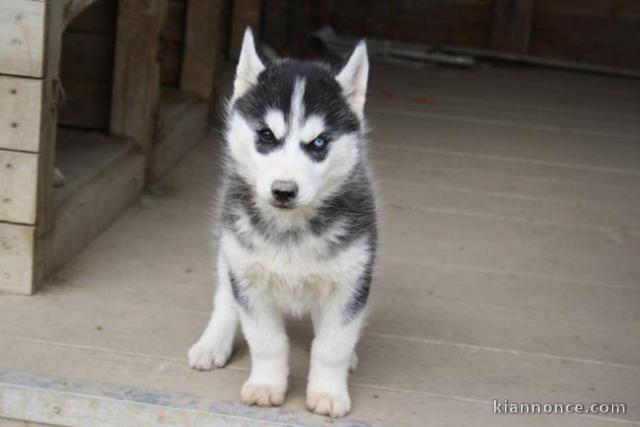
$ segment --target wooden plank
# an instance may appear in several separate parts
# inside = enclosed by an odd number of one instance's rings
[[[47,10],[47,23],[46,46],[47,58],[45,66],[45,73],[43,97],[43,115],[41,121],[41,139],[38,172],[38,193],[36,223],[37,221],[36,235],[41,236],[47,233],[52,227],[54,215],[53,208],[53,184],[56,138],[58,126],[58,108],[61,102],[62,90],[59,78],[59,67],[62,43],[64,4],[60,2],[49,2]],[[30,293],[35,292],[44,278],[45,267],[51,255],[37,239],[35,249],[32,254],[33,274],[30,284]],[[27,282],[22,286],[27,287]]]
[[[56,162],[65,174],[67,179],[64,186],[55,190],[55,225],[41,243],[46,245],[50,255],[45,273],[50,274],[75,256],[118,218],[122,212],[136,200],[144,184],[145,164],[144,157],[131,141],[106,136],[100,132],[91,132],[65,129],[59,132],[59,148]]]
[[[46,3],[27,0],[0,1],[0,73],[36,77],[43,77],[44,52],[45,16]]]
[[[7,292],[25,294],[30,294],[33,292],[34,274],[34,262],[35,254],[34,239],[35,227],[31,226],[4,223],[0,222],[0,292]]]
[[[36,217],[38,158],[37,154],[6,151],[0,150],[0,221],[35,225]]]
[[[510,52],[526,53],[529,47],[533,12],[534,0],[496,0],[494,4],[494,18],[492,32],[492,48]]]
[[[148,171],[151,179],[157,179],[161,177],[191,148],[205,137],[207,125],[208,104],[194,97],[175,90],[165,89],[162,94],[158,112],[158,118],[156,124],[156,140],[150,154]]]
[[[43,80],[0,75],[0,149],[8,149],[33,152],[39,151],[41,131],[40,124],[42,112]]]
[[[212,95],[214,70],[220,51],[222,35],[222,20],[223,0],[189,0],[188,5],[184,52],[181,77],[181,89],[194,94],[203,99],[209,99]]]
[[[160,0],[152,2],[142,2],[135,0],[121,0],[119,4],[114,75],[111,116],[111,133],[131,138],[145,150],[151,143],[160,82],[160,70],[158,62],[159,39],[167,4],[166,0]]]

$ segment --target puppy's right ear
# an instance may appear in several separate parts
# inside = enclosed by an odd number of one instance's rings
[[[256,51],[253,34],[251,30],[248,26],[244,34],[240,56],[236,70],[233,98],[236,99],[242,96],[250,88],[257,83],[258,76],[265,68]]]

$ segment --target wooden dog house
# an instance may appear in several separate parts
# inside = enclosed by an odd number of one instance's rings
[[[14,0],[0,4],[0,291],[32,294],[46,276],[77,253],[137,198],[147,181],[162,176],[187,149],[205,135],[209,103],[214,85],[214,70],[222,28],[222,2],[206,0]],[[54,185],[56,172],[62,180]]]

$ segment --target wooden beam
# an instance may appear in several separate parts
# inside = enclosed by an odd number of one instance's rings
[[[221,44],[223,21],[222,22],[223,0],[189,0],[187,6],[186,30],[180,87],[184,91],[189,92],[203,99],[210,99],[212,92],[214,71]]]
[[[119,0],[117,29],[111,116],[111,124],[110,128],[112,133],[130,138],[145,150],[151,145],[160,81],[160,70],[158,62],[159,38],[167,6],[166,0],[143,1],[137,0]]]
[[[24,76],[37,77],[43,77],[45,18],[47,3],[27,0],[16,0],[6,1],[2,0],[0,4],[0,73]]]
[[[534,0],[495,0],[494,5],[494,18],[492,32],[492,48],[498,50],[517,53],[527,53],[529,48],[533,12]]]
[[[43,237],[51,230],[54,218],[53,203],[53,182],[55,159],[55,153],[58,125],[58,111],[63,97],[59,74],[62,45],[64,6],[63,2],[47,2],[45,49],[46,55],[44,72],[42,106],[42,113],[40,125],[40,144],[37,180],[38,189],[37,196],[37,203],[36,224],[32,265],[33,272],[30,282],[23,282],[21,293],[31,294],[36,291],[44,279],[45,268],[51,257],[51,253],[47,249]]]

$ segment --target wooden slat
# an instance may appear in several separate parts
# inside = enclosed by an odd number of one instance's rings
[[[35,227],[30,226],[4,223],[0,222],[0,291],[13,293],[30,294],[33,292],[34,275],[34,262],[35,256],[34,237]]]
[[[521,53],[526,53],[528,50],[530,39],[534,0],[496,0],[494,4],[494,19],[492,33],[492,48],[499,50]]]
[[[41,131],[40,127],[43,90],[43,84],[42,80],[0,75],[0,149],[10,149],[24,151],[35,152],[39,150]]]
[[[213,77],[216,59],[219,54],[221,36],[223,0],[190,0],[188,3],[185,41],[181,80],[181,89],[194,94],[203,99],[207,99],[211,96],[213,85]]]
[[[0,150],[0,221],[4,221],[35,225],[36,215],[37,180],[38,168],[38,155],[36,154],[7,151]]]
[[[151,144],[154,119],[157,103],[160,80],[160,71],[158,62],[159,36],[162,26],[167,4],[165,0],[150,2],[143,2],[135,0],[122,0],[119,4],[113,89],[111,116],[111,131],[115,134],[131,138],[143,148],[147,148]]]
[[[46,6],[44,2],[25,0],[0,1],[0,73],[26,76],[39,77],[43,76],[44,52],[45,13]]]

